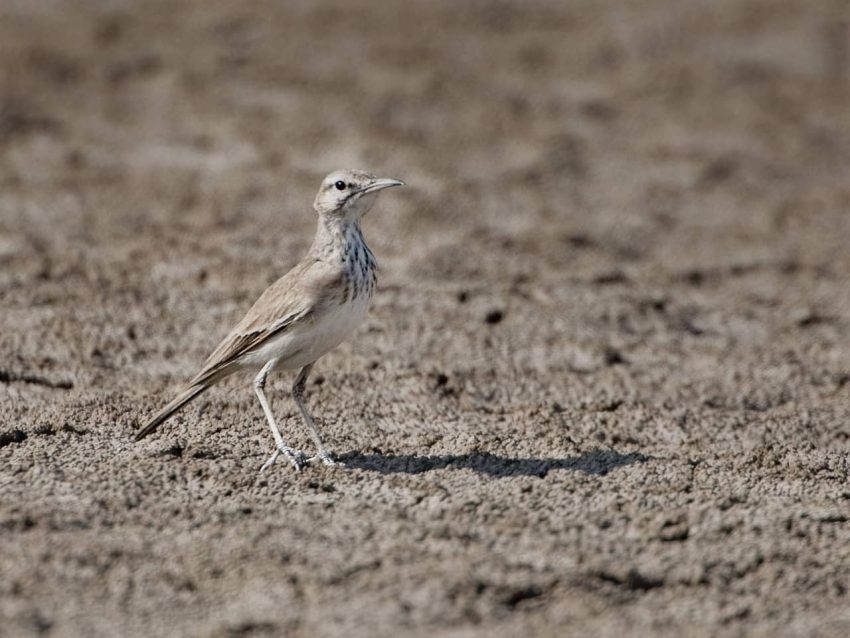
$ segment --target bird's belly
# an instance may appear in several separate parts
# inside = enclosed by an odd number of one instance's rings
[[[368,295],[363,295],[353,300],[325,309],[320,316],[295,326],[270,340],[265,344],[250,354],[250,364],[261,365],[272,359],[279,359],[277,367],[287,369],[299,368],[313,362],[337,346],[355,331],[365,318],[370,300]]]

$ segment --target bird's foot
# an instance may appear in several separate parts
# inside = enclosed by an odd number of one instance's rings
[[[316,464],[321,463],[327,466],[331,466],[344,467],[344,464],[338,461],[334,460],[330,453],[323,449],[320,449],[317,454],[305,460],[307,464]]]
[[[261,468],[259,473],[262,473],[274,464],[279,456],[283,454],[289,461],[297,473],[300,472],[303,466],[309,462],[304,451],[297,450],[284,446],[279,446],[271,456]]]

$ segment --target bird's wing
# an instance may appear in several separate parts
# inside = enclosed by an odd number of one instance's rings
[[[244,317],[215,349],[205,362],[201,370],[190,383],[195,384],[204,382],[235,363],[244,355],[264,344],[268,339],[304,322],[309,321],[340,294],[342,285],[342,271],[314,258],[302,262],[266,289]]]

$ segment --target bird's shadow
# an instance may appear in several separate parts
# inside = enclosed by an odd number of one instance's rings
[[[578,455],[559,458],[510,458],[488,453],[428,456],[383,454],[379,453],[368,454],[352,451],[338,457],[348,468],[365,470],[385,474],[417,474],[445,468],[468,469],[494,477],[533,476],[544,477],[552,470],[566,470],[592,475],[602,476],[617,468],[650,460],[649,456],[636,452],[623,454],[611,449],[604,450],[598,448]]]

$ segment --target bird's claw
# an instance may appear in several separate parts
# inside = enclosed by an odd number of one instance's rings
[[[282,453],[290,462],[296,472],[300,472],[305,466],[317,464],[322,464],[326,466],[345,467],[343,463],[334,460],[330,453],[325,450],[321,449],[313,456],[308,458],[302,450],[297,450],[284,446],[278,448],[260,469],[260,473],[264,472],[275,463]]]
[[[317,454],[307,459],[305,464],[314,464],[321,463],[327,466],[333,466],[344,467],[344,464],[338,461],[334,460],[330,453],[325,450],[320,449]]]
[[[288,459],[296,472],[300,472],[303,467],[309,462],[306,455],[303,451],[297,450],[284,446],[279,446],[272,455],[260,469],[260,473],[262,473],[274,464],[279,456],[282,454]]]

